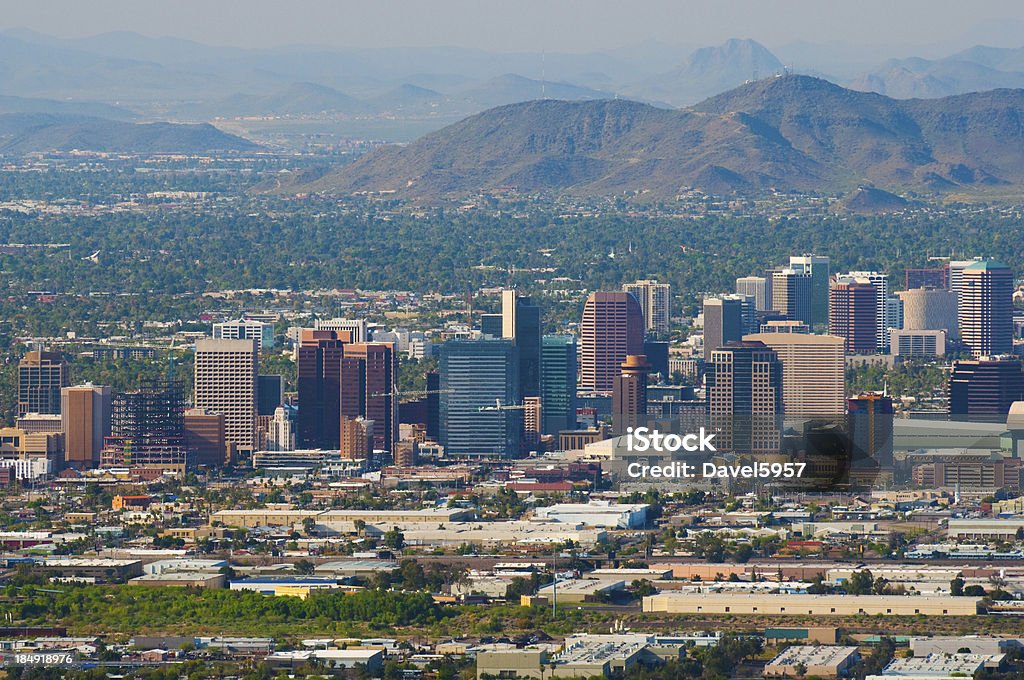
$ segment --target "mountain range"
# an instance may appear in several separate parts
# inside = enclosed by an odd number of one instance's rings
[[[84,116],[29,113],[0,113],[0,154],[14,155],[43,151],[61,151],[84,150],[100,152],[126,152],[155,153],[164,152],[201,153],[213,151],[241,151],[254,149],[258,146],[243,138],[222,132],[210,124],[136,123]]]
[[[775,52],[752,39],[730,39],[721,44],[692,49],[663,45],[580,54],[495,53],[463,48],[334,48],[302,46],[260,49],[211,46],[175,38],[154,38],[120,31],[86,38],[62,39],[25,30],[0,32],[0,94],[24,98],[85,103],[90,100],[128,110],[147,119],[168,118],[191,123],[227,117],[349,115],[434,117],[438,126],[497,105],[543,98],[574,100],[621,97],[667,106],[690,106],[749,81],[790,71],[819,76],[852,89],[876,92],[897,98],[939,97],[991,89],[1024,87],[1024,50],[978,46],[939,58],[876,54],[865,48],[805,43],[778,46]]]
[[[847,89],[810,76],[786,75],[751,82],[686,109],[670,110],[622,99],[573,102],[542,100],[497,107],[434,132],[405,147],[382,147],[347,165],[306,178],[299,174],[284,190],[341,193],[388,190],[400,197],[423,201],[462,197],[480,190],[512,188],[522,192],[549,191],[581,196],[634,194],[652,199],[670,199],[691,187],[711,193],[755,193],[768,191],[847,192],[866,185],[893,192],[976,192],[1019,191],[1024,185],[1024,90],[1002,90],[934,99],[903,100]]]

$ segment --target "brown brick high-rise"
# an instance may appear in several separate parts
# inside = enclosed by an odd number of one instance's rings
[[[625,292],[595,292],[590,295],[585,304],[581,327],[581,371],[580,386],[583,390],[609,392],[613,390],[615,378],[620,374],[620,367],[628,355],[643,355],[644,319],[640,304],[632,294]]]

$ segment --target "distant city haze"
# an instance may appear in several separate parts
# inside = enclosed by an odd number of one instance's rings
[[[25,28],[66,38],[77,38],[112,31],[133,31],[152,36],[175,36],[209,44],[242,47],[270,47],[301,44],[337,47],[412,47],[457,46],[504,52],[526,51],[583,52],[628,48],[652,42],[689,47],[719,43],[730,37],[750,37],[773,47],[804,43],[836,43],[859,48],[886,48],[888,57],[914,53],[924,56],[979,44],[1018,48],[1024,40],[1024,4],[1016,0],[984,0],[977,2],[922,0],[862,0],[845,2],[814,0],[634,0],[408,0],[404,1],[276,0],[186,0],[155,2],[132,0],[54,0],[40,3],[7,2],[0,20],[1,29]],[[878,53],[864,57],[877,60]]]

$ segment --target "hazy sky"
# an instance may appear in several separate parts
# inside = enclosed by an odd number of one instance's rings
[[[24,27],[64,37],[81,37],[114,30],[131,30],[154,36],[171,35],[216,45],[271,46],[297,43],[365,47],[457,45],[499,51],[586,51],[636,45],[651,40],[676,45],[714,45],[730,37],[750,37],[774,47],[797,41],[839,41],[858,45],[963,46],[979,43],[1007,46],[1024,45],[1024,2],[1020,0],[635,0],[25,0],[6,0],[0,15],[0,28]]]

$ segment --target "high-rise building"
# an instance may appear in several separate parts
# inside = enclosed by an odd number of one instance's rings
[[[516,290],[509,289],[502,292],[502,332],[501,337],[512,340],[516,346],[519,359],[520,392],[522,396],[537,396],[539,392],[540,353],[542,332],[540,308],[531,304],[528,297],[520,295]]]
[[[426,435],[431,441],[438,442],[440,435],[440,372],[430,371],[426,374],[426,406],[427,412],[426,423]]]
[[[400,467],[413,467],[418,464],[419,454],[419,442],[414,439],[403,439],[395,443],[394,464]]]
[[[256,341],[258,351],[268,350],[275,345],[274,324],[244,318],[234,321],[213,324],[213,339],[219,339],[244,340],[251,339]]]
[[[498,339],[503,337],[504,314],[500,313],[489,313],[480,315],[480,330],[483,335],[489,336],[493,339]]]
[[[257,448],[256,434],[258,351],[254,340],[223,340],[205,339],[196,341],[195,358],[194,407],[224,415],[225,442],[235,445],[239,451],[251,453]]]
[[[305,449],[338,449],[340,442],[341,390],[342,361],[345,343],[352,339],[349,331],[302,329],[297,350],[297,376],[298,410],[296,425],[297,447]]]
[[[153,380],[145,382],[139,389],[115,395],[112,406],[111,435],[106,438],[101,455],[101,467],[132,467],[156,469],[173,472],[183,472],[191,463],[185,443],[184,428],[185,399],[183,382],[174,380]]]
[[[622,362],[628,354],[641,354],[643,350],[644,332],[644,322],[642,310],[638,301],[632,294],[625,292],[595,292],[590,295],[585,304],[581,326],[581,365],[580,388],[586,391],[610,392]]]
[[[830,295],[830,309],[829,330],[830,334],[844,338],[846,345],[846,352],[850,354],[869,354],[877,351],[877,325],[878,319],[877,292],[874,286],[866,279],[844,276],[833,279]]]
[[[61,388],[69,386],[69,376],[68,367],[61,352],[31,351],[25,354],[19,363],[18,370],[18,415],[29,413],[52,414],[60,414],[61,402]]]
[[[736,278],[735,289],[736,294],[745,295],[754,298],[756,312],[770,311],[771,307],[771,301],[767,293],[767,282],[765,277],[754,276]]]
[[[782,411],[787,419],[800,417],[826,419],[841,416],[845,413],[846,398],[844,338],[838,336],[795,333],[760,333],[744,336],[743,341],[760,342],[775,351],[782,368]]]
[[[542,408],[542,434],[556,435],[563,430],[572,430],[576,427],[577,342],[575,336],[567,335],[545,335],[542,340],[540,382],[540,392]]]
[[[635,427],[644,421],[647,413],[647,379],[650,369],[645,356],[641,355],[628,355],[622,365],[620,375],[616,378],[613,392],[612,409],[614,428],[617,433],[624,433],[628,427]]]
[[[849,399],[847,403],[848,419],[848,430],[853,445],[852,460],[854,469],[869,467],[887,469],[893,467],[893,451],[894,411],[892,398],[880,393],[865,393]]]
[[[812,316],[811,312],[812,288],[813,277],[810,273],[798,272],[791,268],[782,268],[772,272],[771,295],[772,293],[772,309],[784,315],[788,320],[798,320],[810,325]]]
[[[760,342],[730,342],[712,353],[713,370],[708,373],[708,413],[712,426],[719,429],[719,450],[746,453],[774,452],[779,449],[781,438],[779,418],[783,408],[782,367],[775,351]]]
[[[931,288],[949,290],[949,266],[939,268],[906,269],[905,273],[905,277],[904,290],[910,290],[921,288]]]
[[[704,361],[710,360],[712,352],[727,343],[740,340],[746,331],[744,320],[744,307],[743,302],[745,298],[737,295],[705,298],[703,305],[704,331]]]
[[[889,297],[886,301],[886,317],[888,325],[888,331],[901,330],[904,324],[904,316],[902,300],[898,297]],[[888,333],[887,336],[887,342],[886,347],[888,347]]]
[[[368,458],[372,454],[375,426],[374,421],[366,419],[361,416],[352,417],[342,416],[340,420],[340,458],[350,460],[360,460]]]
[[[644,353],[651,368],[651,373],[660,375],[664,381],[670,377],[669,364],[669,342],[665,341],[648,339],[644,343]]]
[[[914,288],[896,293],[903,303],[903,330],[943,330],[952,337],[956,336],[958,327],[957,312],[957,294],[949,290],[936,288]]]
[[[314,330],[329,331],[333,331],[337,333],[337,337],[348,342],[367,342],[370,338],[369,323],[364,319],[356,319],[335,318],[327,320],[316,320],[314,326]]]
[[[190,455],[190,464],[194,466],[202,466],[213,469],[223,467],[228,461],[227,448],[225,436],[225,414],[202,408],[185,409],[183,421],[184,425],[184,440]]]
[[[512,340],[459,340],[446,342],[441,346],[440,365],[440,439],[448,456],[515,457],[521,453],[522,411],[520,402],[517,349]]]
[[[671,309],[671,296],[670,285],[652,280],[640,280],[623,286],[623,291],[633,294],[639,303],[642,311],[646,331],[654,335],[663,336],[668,334],[670,329]]]
[[[64,440],[65,461],[68,467],[79,469],[93,468],[98,465],[105,438],[111,434],[112,391],[110,387],[87,384],[61,388],[61,415]]]
[[[280,405],[275,411],[273,415],[268,428],[266,446],[267,450],[276,451],[291,451],[295,449],[295,436],[292,421],[286,408]]]
[[[284,404],[284,376],[280,375],[258,375],[257,380],[257,414],[260,416],[271,416],[275,414],[276,409]]]
[[[543,418],[543,410],[541,397],[523,397],[523,445],[528,450],[534,450],[540,441]]]
[[[965,268],[983,259],[979,257],[975,257],[967,260],[951,260],[948,264],[947,268],[948,274],[948,288],[958,296],[961,288],[962,273]]]
[[[865,280],[874,287],[876,295],[876,350],[887,351],[888,347],[888,329],[893,325],[888,316],[888,309],[889,291],[887,274],[874,271],[859,271],[850,273],[846,276],[860,280]]]
[[[983,260],[972,263],[962,269],[959,298],[958,317],[961,339],[975,357],[1012,353],[1013,345],[1013,275],[1009,267],[991,260]]]
[[[374,423],[371,445],[374,449],[393,453],[393,443],[399,439],[395,387],[398,370],[397,355],[393,343],[371,342],[345,344],[343,352],[340,415],[351,418],[361,417]]]
[[[1020,359],[1008,356],[984,357],[970,361],[954,361],[949,386],[949,412],[954,418],[998,422],[1004,422],[1013,402],[1024,400],[1024,372]]]
[[[811,275],[810,292],[810,324],[826,324],[828,320],[830,276],[830,257],[810,254],[799,256],[791,256],[789,267],[799,273]]]

